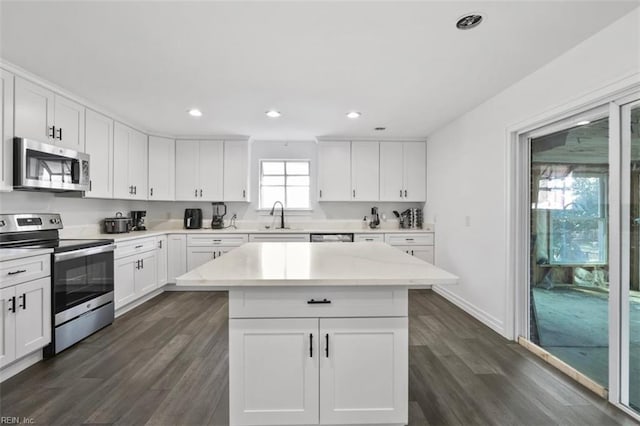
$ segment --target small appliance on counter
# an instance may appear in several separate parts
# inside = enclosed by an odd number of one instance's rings
[[[109,218],[105,218],[103,222],[103,227],[104,233],[110,234],[121,233],[127,233],[131,231],[132,227],[132,223],[131,218],[122,216],[124,215],[120,212],[116,212],[116,217]]]
[[[132,226],[132,230],[135,231],[142,231],[146,230],[145,223],[146,211],[131,211]]]
[[[227,208],[224,202],[212,202],[213,209],[213,213],[211,225],[211,229],[224,229],[224,217],[227,212]]]
[[[185,209],[184,218],[184,229],[202,229],[202,210],[198,208],[195,209]]]
[[[369,226],[371,229],[375,229],[379,227],[380,223],[380,219],[377,207],[372,207],[371,212],[371,221],[369,222]]]

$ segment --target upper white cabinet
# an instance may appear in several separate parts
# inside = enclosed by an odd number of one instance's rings
[[[218,201],[223,200],[223,159],[224,145],[223,141],[205,141],[177,140],[176,145],[176,200],[183,201]]]
[[[85,133],[85,143],[84,152],[90,155],[90,190],[85,192],[85,197],[90,198],[113,198],[113,177],[114,161],[113,154],[114,120],[88,109],[86,110]]]
[[[352,200],[357,201],[377,201],[379,198],[379,144],[376,142],[351,142],[351,168]]]
[[[380,142],[380,201],[413,201],[417,202],[426,200],[426,146],[424,142]]]
[[[148,196],[148,200],[161,200],[170,201],[175,199],[175,140],[161,137],[150,136],[148,147],[149,152],[148,161],[149,172],[148,177],[148,183],[149,187]]]
[[[364,141],[352,142],[346,141],[326,142],[318,143],[318,177],[319,201],[379,201],[379,143],[374,141]]]
[[[27,138],[54,144],[79,151],[84,150],[84,129],[85,111],[84,106],[57,94],[43,87],[18,77],[15,77],[15,133],[17,137]]]
[[[147,199],[147,171],[148,151],[147,136],[144,134],[120,123],[116,122],[114,128],[114,198],[129,199]]]
[[[348,201],[352,199],[351,190],[351,143],[347,141],[338,141],[334,142],[324,141],[318,143],[318,201]]]
[[[0,191],[8,191],[12,190],[13,180],[12,172],[13,168],[13,150],[14,122],[13,118],[14,86],[14,75],[1,69],[0,70],[0,137],[2,137],[0,148]]]
[[[224,197],[224,201],[249,201],[249,175],[248,164],[249,158],[248,141],[224,141],[224,159],[223,163],[224,169],[224,188],[223,193]]]

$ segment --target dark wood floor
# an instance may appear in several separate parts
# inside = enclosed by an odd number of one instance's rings
[[[32,418],[37,424],[200,425],[228,425],[228,362],[227,297],[225,293],[183,292],[163,294],[119,318],[113,324],[51,360],[39,363],[0,385],[0,415]],[[636,423],[613,407],[565,377],[519,346],[504,339],[431,291],[414,291],[410,297],[410,425],[612,425]]]

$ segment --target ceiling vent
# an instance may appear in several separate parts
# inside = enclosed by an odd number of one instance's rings
[[[456,26],[459,30],[468,30],[477,27],[483,20],[483,15],[476,13],[471,13],[473,14],[468,14],[462,17],[457,21]]]

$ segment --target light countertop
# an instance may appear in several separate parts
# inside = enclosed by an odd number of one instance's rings
[[[431,264],[382,243],[357,243],[347,244],[335,243],[319,244],[295,243],[248,243],[177,278],[177,286],[195,286],[217,288],[279,286],[415,286],[441,284],[457,284],[458,277]]]
[[[53,253],[53,249],[33,248],[4,248],[0,250],[0,261],[6,261],[29,257],[34,256]]]
[[[273,229],[255,228],[256,229],[244,228],[233,229],[235,228],[219,229],[204,228],[200,229],[152,229],[144,231],[132,231],[128,233],[109,234],[97,232],[95,230],[81,231],[77,231],[61,235],[62,238],[103,239],[112,239],[116,242],[148,237],[152,237],[170,234],[263,234],[271,235],[288,234],[332,233],[376,234],[395,233],[416,233],[433,232],[433,229],[400,229],[396,228],[374,229],[352,228],[348,229],[340,228],[333,229],[311,228]]]

